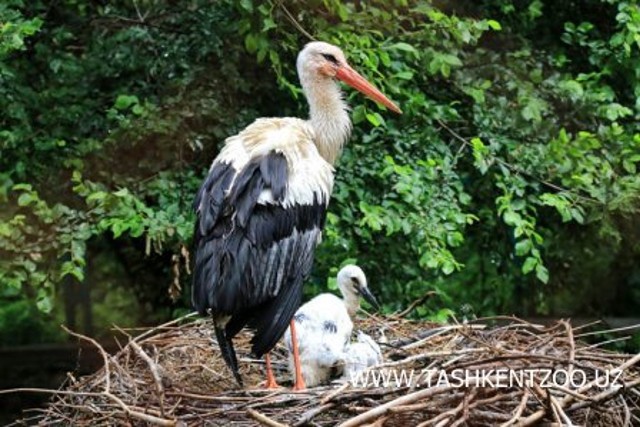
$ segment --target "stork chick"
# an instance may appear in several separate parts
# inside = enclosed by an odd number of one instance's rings
[[[343,380],[349,380],[353,381],[357,376],[357,374],[372,366],[378,365],[383,362],[383,358],[381,350],[378,344],[374,341],[372,337],[362,331],[358,331],[357,342],[349,344],[345,352]]]
[[[366,276],[360,267],[353,265],[347,265],[340,270],[337,276],[337,283],[342,295],[342,299],[330,293],[324,293],[317,296],[299,308],[294,317],[302,375],[306,386],[311,387],[327,382],[330,378],[333,370],[342,366],[345,361],[345,351],[350,343],[353,327],[352,319],[359,308],[361,296],[375,308],[379,308],[375,298],[368,288]],[[289,351],[289,371],[294,372],[293,348],[291,341],[291,335],[288,330],[285,334],[285,343]]]

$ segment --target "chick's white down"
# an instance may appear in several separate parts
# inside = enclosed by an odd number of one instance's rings
[[[357,342],[349,344],[345,354],[343,380],[350,381],[356,380],[358,373],[363,371],[369,367],[381,364],[383,360],[382,352],[378,344],[374,341],[372,337],[361,331],[358,331]]]
[[[341,372],[345,362],[353,328],[352,316],[356,313],[360,305],[360,297],[363,292],[368,292],[366,278],[363,271],[355,265],[349,265],[341,269],[337,277],[338,285],[343,298],[328,293],[320,294],[299,308],[294,318],[295,322],[303,378],[308,388],[327,382],[336,371]],[[290,329],[284,335],[285,343],[289,351],[289,370],[293,373],[293,362]]]

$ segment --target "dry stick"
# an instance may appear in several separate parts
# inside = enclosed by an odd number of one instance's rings
[[[25,392],[30,393],[45,393],[59,395],[81,396],[92,397],[98,397],[103,396],[103,392],[80,392],[60,390],[49,389],[39,388],[14,388],[8,389],[0,390],[0,395]]]
[[[463,424],[467,424],[468,414],[464,414],[463,417],[462,417],[451,424],[450,427],[457,427]]]
[[[550,384],[550,388],[554,390],[560,391],[566,395],[570,395],[582,401],[592,401],[592,397],[581,394],[575,391],[565,387],[553,384]]]
[[[470,394],[466,394],[464,399],[464,403],[462,417],[461,417],[453,424],[458,424],[458,423],[462,424],[464,422],[468,419],[470,410],[473,407],[469,404],[470,400],[475,396]]]
[[[274,427],[287,427],[287,425],[278,422],[257,411],[253,409],[249,408],[247,412],[250,416],[260,423],[267,426]]]
[[[573,327],[573,330],[576,331],[584,329],[589,327],[594,326],[600,323],[602,323],[602,320],[596,320],[585,324]]]
[[[349,393],[344,393],[333,398],[332,400],[337,401],[348,401],[357,400],[366,397],[371,399],[375,397],[382,398],[387,395],[392,394],[397,394],[408,388],[402,386],[398,388],[394,387],[383,388],[377,387],[379,388],[366,389],[368,388],[355,389]]]
[[[330,401],[340,394],[351,385],[350,384],[349,382],[346,382],[337,389],[327,394],[323,397],[321,398],[320,403],[320,404],[324,404]]]
[[[111,400],[119,406],[125,413],[131,417],[154,424],[162,426],[175,426],[177,421],[160,418],[133,410],[126,405],[123,401],[111,393],[106,391],[100,392],[73,392],[69,391],[34,388],[15,388],[17,389],[0,390],[0,394],[3,394],[19,392],[28,392],[47,393],[59,395],[84,396],[91,397],[105,397]]]
[[[131,340],[129,343],[137,354],[146,362],[150,370],[156,386],[156,389],[160,403],[161,416],[164,416],[164,389],[160,372],[158,366],[135,341]]]
[[[104,362],[105,378],[104,384],[105,382],[104,392],[109,394],[110,390],[110,378],[109,357],[103,347],[95,340],[91,338],[74,332],[69,329],[65,326],[61,324],[61,328],[69,334],[78,338],[89,342],[97,348],[101,354]]]
[[[62,325],[62,328],[71,335],[89,342],[93,344],[100,352],[104,360],[105,380],[105,388],[102,395],[113,401],[125,411],[129,416],[158,425],[169,426],[173,426],[176,424],[174,420],[169,420],[156,417],[133,410],[126,405],[122,400],[110,392],[110,380],[109,357],[105,350],[98,342],[91,338],[74,332]]]
[[[620,398],[624,410],[625,418],[623,422],[623,426],[626,426],[631,425],[631,413],[629,409],[628,405],[624,397],[620,396]]]
[[[176,396],[185,398],[189,398],[199,400],[211,401],[230,402],[237,402],[240,400],[247,401],[251,401],[254,399],[252,397],[242,396],[225,396],[203,395],[186,392],[167,392],[167,395],[172,396]]]
[[[448,423],[449,419],[455,416],[464,409],[466,400],[462,399],[458,406],[448,411],[444,412],[433,418],[424,422],[419,424],[418,427],[425,427],[429,425],[436,424],[443,422]],[[477,393],[477,389],[472,389],[471,393],[472,397]]]
[[[392,362],[387,362],[376,366],[376,368],[385,368],[389,367],[400,366],[412,362],[432,357],[435,357],[466,354],[473,353],[486,353],[490,352],[486,349],[472,348],[467,349],[445,351],[429,352],[421,353],[416,355],[405,358],[405,359]]]
[[[640,329],[640,324],[634,324],[636,325],[631,325],[612,329],[589,332],[576,335],[576,338],[581,338],[587,336],[597,335],[601,334],[617,332],[636,329]]]
[[[238,405],[238,408],[244,408],[242,407],[252,408],[271,407],[280,405],[283,406],[293,403],[297,401],[302,401],[304,402],[310,400],[311,397],[302,396],[298,396],[290,394],[285,394],[280,398],[272,399],[274,398],[259,400],[261,399],[255,399],[258,400],[254,403],[245,403]]]
[[[425,402],[398,406],[389,409],[387,413],[393,414],[397,413],[410,412],[414,412],[429,408],[433,409],[433,401],[423,401]],[[461,392],[451,394],[445,398],[441,399],[441,403],[438,407],[445,407],[451,402],[457,401],[459,399],[464,397],[465,393]]]
[[[332,403],[328,403],[308,410],[299,417],[297,421],[293,425],[293,427],[298,427],[307,424],[315,417],[326,410],[336,406]]]
[[[435,387],[422,390],[399,397],[382,405],[367,411],[340,424],[339,427],[354,427],[373,420],[386,413],[389,409],[394,407],[408,404],[424,398],[428,398],[438,394],[445,393],[453,389],[453,387]]]
[[[599,402],[620,391],[622,388],[617,389],[611,389],[599,394],[594,398],[592,398],[592,402],[582,402],[572,406],[569,410],[574,410],[586,406],[592,403]],[[519,426],[524,427],[532,425],[536,423],[543,418],[546,412],[544,408],[532,414],[520,423]],[[616,369],[622,371],[640,362],[640,353],[633,358],[622,364]],[[597,378],[576,391],[581,394],[590,389],[595,385],[598,379]],[[573,401],[573,396],[569,395],[564,398],[559,402],[562,407],[564,407]],[[633,387],[640,384],[640,379],[637,380],[625,385],[626,388]]]
[[[567,334],[567,340],[569,344],[570,348],[569,357],[568,374],[571,379],[574,366],[573,364],[575,360],[575,342],[573,334],[573,330],[568,321],[562,320],[560,323],[565,327]]]
[[[105,396],[111,399],[116,403],[131,417],[154,424],[162,426],[168,426],[172,427],[176,425],[176,421],[172,420],[164,419],[143,413],[133,410],[126,405],[123,401],[114,395],[110,393],[104,393]]]
[[[581,350],[586,351],[606,345],[617,342],[625,341],[631,339],[630,335],[626,336],[625,336],[604,341],[585,347]]]
[[[527,389],[525,389],[521,400],[512,418],[508,421],[500,425],[500,427],[508,427],[511,425],[516,423],[521,416],[526,407],[528,401],[530,396],[530,391]]]
[[[623,371],[626,369],[631,367],[640,362],[640,353],[634,357],[625,362],[612,370]],[[578,391],[579,394],[591,388],[595,384],[599,381],[597,379],[582,387]],[[628,387],[633,387],[640,383],[640,379],[638,380],[632,381]],[[562,400],[571,401],[571,395]],[[613,389],[617,392],[618,390]],[[599,394],[602,395],[603,393]]]
[[[405,349],[415,345],[419,340],[432,339],[445,333],[453,330],[464,329],[481,330],[486,329],[486,325],[468,324],[463,325],[452,325],[427,329],[420,332],[411,338],[402,338],[394,340],[388,343],[390,347]]]
[[[427,336],[423,338],[402,346],[402,350],[409,350],[421,346],[428,341],[444,334],[453,330],[470,329],[483,329],[478,327],[475,325],[452,325],[447,327],[437,328],[440,329],[436,331],[431,335]]]
[[[500,356],[491,357],[484,360],[474,360],[467,362],[461,363],[456,366],[458,368],[465,368],[469,366],[477,366],[486,365],[490,363],[508,360],[528,360],[532,359],[546,361],[550,361],[560,363],[566,363],[566,360],[556,356],[550,356],[543,354],[534,354],[515,352],[510,352]],[[586,369],[593,369],[584,364],[575,362],[575,364]]]
[[[611,388],[605,391],[598,394],[590,399],[590,401],[585,401],[577,403],[568,408],[568,411],[572,411],[586,407],[599,402],[603,401],[625,389],[629,389],[640,385],[640,378],[629,382],[618,388]]]
[[[420,297],[412,302],[410,304],[407,308],[399,313],[393,316],[402,318],[411,313],[414,309],[423,304],[426,300],[435,295],[436,295],[436,291],[428,291]]]
[[[527,321],[516,316],[510,315],[512,316],[495,316],[481,317],[473,320],[471,323],[476,324],[480,322],[496,321],[505,320],[511,321],[512,323],[506,325],[498,328],[495,330],[504,329],[510,329],[524,327],[530,328],[536,330],[544,330],[545,326],[541,324],[535,324]],[[485,323],[479,323],[482,324],[487,324]]]
[[[384,427],[384,426],[386,422],[389,417],[387,416],[383,417],[382,417],[377,420],[369,425],[368,427]]]
[[[554,411],[559,417],[563,422],[560,422],[560,426],[565,424],[569,427],[573,426],[573,422],[569,418],[565,412],[562,406],[555,396],[548,392],[550,399],[551,404],[554,409]]]
[[[447,425],[448,423],[449,425],[449,420],[447,419],[445,419],[443,420],[437,424],[436,423],[436,427],[443,427]]]
[[[471,418],[478,418],[483,419],[484,423],[479,425],[496,425],[499,421],[504,422],[510,419],[509,415],[497,412],[487,411],[482,410],[478,410],[471,414]],[[491,421],[491,423],[487,423],[486,421]],[[479,423],[470,423],[476,425]]]
[[[592,349],[583,352],[580,348],[576,350],[580,353],[579,359],[588,360],[600,362],[604,363],[605,365],[609,365],[613,362],[621,363],[629,358],[634,356],[634,354],[616,353],[606,353],[602,351],[598,352],[590,351],[594,349]]]
[[[554,419],[559,426],[562,426],[562,422],[559,414],[556,407],[551,400],[552,396],[548,389],[543,390],[538,384],[534,383],[532,386],[534,392],[543,408],[542,410],[546,413],[548,413],[550,409]]]
[[[468,398],[467,401],[466,408],[464,408],[463,416],[451,424],[450,423],[450,427],[457,427],[461,425],[466,423],[469,417],[470,410],[475,408],[481,405],[485,405],[493,403],[502,400],[510,399],[518,392],[514,392],[506,395],[497,394],[490,398],[477,400],[470,404],[468,404]],[[482,415],[483,411],[475,411],[474,415],[478,413]]]
[[[134,338],[135,341],[140,341],[145,338],[160,330],[173,325],[181,322],[190,318],[198,316],[198,312],[193,312],[186,315],[155,327],[147,330]]]

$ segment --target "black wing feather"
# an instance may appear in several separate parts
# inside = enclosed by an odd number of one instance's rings
[[[210,238],[218,237],[219,233],[214,233],[213,230],[216,224],[220,225],[218,219],[224,207],[224,196],[230,185],[236,172],[229,164],[221,163],[212,169],[197,194],[194,204],[194,210],[198,210],[198,206],[202,205],[196,226],[195,235],[197,241],[206,235]]]
[[[260,163],[260,170],[266,186],[270,188],[272,192],[275,201],[279,202],[283,201],[286,194],[288,178],[286,157],[280,155],[278,156],[265,156]]]
[[[315,228],[289,239],[291,248],[281,258],[282,267],[279,271],[284,281],[275,298],[265,303],[249,322],[250,327],[257,329],[252,341],[252,350],[255,355],[260,356],[269,351],[274,346],[284,333],[295,313],[301,304],[302,298],[303,283],[310,273],[313,265],[313,254],[320,233],[320,229]]]
[[[195,204],[198,215],[195,237],[195,255],[193,301],[195,307],[202,315],[210,309],[214,314],[232,316],[225,328],[225,334],[229,340],[247,324],[257,330],[253,340],[253,350],[258,356],[270,350],[282,335],[301,302],[303,281],[308,278],[312,268],[314,251],[326,217],[326,201],[316,192],[312,204],[295,204],[285,208],[282,204],[287,194],[288,168],[286,157],[282,153],[273,152],[252,160],[239,172],[223,162],[214,166],[198,193]],[[261,193],[267,189],[271,191],[273,202],[266,204],[258,203]]]

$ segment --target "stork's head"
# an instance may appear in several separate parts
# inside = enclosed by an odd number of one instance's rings
[[[375,101],[381,103],[391,110],[397,113],[402,113],[395,103],[390,100],[349,65],[344,54],[340,48],[325,42],[316,41],[307,44],[299,54],[297,60],[297,69],[303,88],[325,80],[337,78]]]
[[[367,280],[365,275],[361,268],[355,265],[347,265],[340,270],[337,277],[338,286],[347,302],[351,301],[355,301],[358,305],[352,308],[354,312],[359,307],[359,298],[361,297],[371,304],[376,310],[380,308],[378,302],[369,289],[367,284]]]

